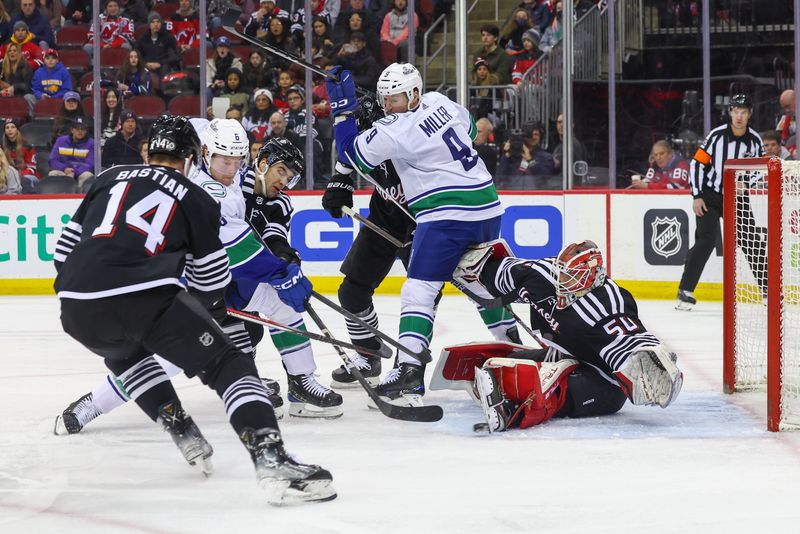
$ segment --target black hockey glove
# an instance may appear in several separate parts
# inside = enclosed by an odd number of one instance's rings
[[[283,238],[275,236],[271,236],[265,239],[265,242],[268,248],[272,251],[274,255],[288,263],[293,263],[297,265],[301,265],[301,259],[298,251],[290,246],[288,242]]]
[[[322,199],[322,206],[334,219],[343,217],[342,206],[353,207],[353,195],[354,187],[353,182],[349,175],[337,173],[333,175],[328,183]]]

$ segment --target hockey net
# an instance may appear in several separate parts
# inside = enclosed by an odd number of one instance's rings
[[[770,431],[800,428],[800,162],[789,162],[774,158],[727,160],[724,173],[724,319],[724,389],[726,393],[767,387],[767,426]]]

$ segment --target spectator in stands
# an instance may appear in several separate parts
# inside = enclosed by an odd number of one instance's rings
[[[270,118],[270,123],[271,131],[264,140],[267,141],[272,138],[286,138],[300,150],[304,153],[305,149],[304,142],[293,132],[288,128],[285,116],[282,112],[275,112]]]
[[[522,37],[524,33],[533,27],[533,23],[527,10],[523,7],[518,7],[514,12],[511,18],[503,29],[500,41],[500,46],[513,51],[521,51],[523,48]]]
[[[64,24],[69,25],[90,24],[92,20],[92,3],[85,0],[69,0],[69,1],[63,13],[65,21]]]
[[[200,34],[199,17],[197,12],[192,5],[192,0],[179,0],[179,7],[177,11],[171,15],[172,33],[182,53],[189,48],[194,48],[199,47]]]
[[[269,123],[271,115],[278,110],[272,103],[272,94],[268,89],[260,88],[255,91],[253,105],[249,107],[248,114],[242,119],[242,124],[246,131],[250,134],[253,139],[262,140],[265,136],[269,134],[270,128]]]
[[[553,18],[553,14],[550,8],[550,0],[525,0],[519,5],[528,11],[533,27],[537,29],[540,33],[540,35],[546,30]]]
[[[231,107],[236,107],[240,109],[243,115],[247,112],[250,96],[248,92],[248,88],[242,86],[242,73],[239,68],[231,67],[226,73],[226,79],[225,84],[222,89],[214,92],[214,97],[225,97],[229,99]]]
[[[653,144],[650,156],[648,169],[644,179],[637,175],[633,176],[630,188],[637,189],[689,189],[689,163],[675,152],[669,142],[660,139]]]
[[[350,42],[352,33],[357,32],[367,36],[367,50],[371,52],[377,62],[381,60],[380,47],[380,42],[376,31],[368,29],[365,25],[363,15],[357,12],[350,15],[350,18],[344,32],[338,35],[335,40],[335,44],[334,63],[335,61],[335,56],[344,44]]]
[[[64,95],[61,107],[55,117],[51,142],[55,142],[57,138],[70,133],[71,126],[77,118],[81,118],[85,119],[86,125],[90,124],[90,119],[86,114],[80,101],[80,95],[74,91],[67,91]]]
[[[315,73],[311,76],[313,85],[312,90],[312,111],[317,118],[329,118],[331,110],[324,77]],[[327,71],[334,66],[332,62],[324,58],[315,59],[313,64],[319,68]]]
[[[222,16],[227,12],[230,7],[230,0],[207,0],[207,17],[208,35],[212,34],[214,30],[222,26]]]
[[[562,18],[563,14],[562,7],[562,1],[557,1],[554,17],[542,36],[539,45],[540,50],[544,53],[548,52],[562,39]]]
[[[288,111],[289,107],[288,102],[288,96],[287,92],[290,87],[294,85],[295,79],[289,70],[284,70],[279,73],[277,90],[273,94],[273,104],[277,107],[279,111],[284,112]]]
[[[776,126],[776,130],[780,131],[781,139],[781,144],[785,146],[791,154],[794,154],[796,147],[796,125],[795,112],[796,102],[794,90],[789,89],[782,92],[779,98],[779,103],[783,113]]]
[[[241,124],[243,116],[241,109],[237,106],[233,106],[226,109],[225,119],[231,119],[235,120]]]
[[[298,49],[304,49],[305,29],[306,18],[305,15],[304,2],[291,14],[291,20],[290,33]],[[327,20],[330,25],[331,18],[330,14],[326,9],[326,0],[311,0],[311,6],[312,20],[318,17]],[[313,23],[312,30],[313,32]]]
[[[265,142],[263,140],[259,140],[253,139],[255,140],[251,140],[250,147],[250,160],[251,166],[256,160],[258,152]]]
[[[17,43],[11,41],[5,49],[5,58],[0,69],[0,96],[5,97],[24,97],[32,111],[36,101],[36,97],[31,93],[31,86],[33,73],[27,61],[25,61],[21,52],[21,46]]]
[[[231,43],[229,38],[223,35],[216,38],[214,55],[207,60],[206,75],[207,86],[212,93],[208,96],[213,97],[213,91],[220,91],[224,88],[226,78],[225,74],[232,67],[240,69],[243,67],[240,59],[231,53]]]
[[[408,59],[408,51],[409,21],[408,0],[393,0],[393,7],[384,17],[380,33],[382,41],[392,42],[398,49],[399,60],[405,63]],[[414,12],[414,26],[417,30],[419,26],[419,16]]]
[[[119,0],[107,0],[106,5],[105,12],[100,15],[100,44],[101,48],[132,48],[132,43],[134,39],[134,25],[131,20],[120,16]],[[89,31],[87,44],[83,48],[91,57],[93,53],[94,24],[91,25]]]
[[[120,4],[120,16],[127,18],[132,21],[136,25],[147,23],[148,12],[148,8],[144,1],[145,0],[119,0]]]
[[[144,164],[147,165],[148,163],[149,141],[147,137],[143,136],[139,143],[139,148],[140,156]]]
[[[44,52],[44,65],[35,71],[32,80],[32,91],[38,100],[45,98],[62,98],[67,92],[72,90],[72,78],[65,66],[59,61],[59,57],[57,51],[51,48]]]
[[[284,18],[288,18],[288,13],[284,12],[277,8],[273,0],[260,0],[258,9],[253,11],[244,27],[244,33],[262,40],[265,40],[270,31],[269,26],[272,19],[282,14]]]
[[[555,168],[557,173],[561,173],[563,156],[563,135],[564,133],[563,114],[559,113],[556,122],[556,133],[555,146],[552,153],[555,163]],[[573,158],[573,162],[580,161],[587,161],[588,154],[583,143],[573,134],[572,138]]]
[[[534,176],[540,179],[534,182],[534,188],[538,188],[544,185],[542,178],[555,174],[555,167],[552,155],[543,149],[541,144],[544,134],[544,128],[540,123],[536,122],[525,126],[530,132],[514,135],[503,145],[503,153],[500,160],[498,175],[504,178],[509,178],[513,184],[513,179],[525,176]]]
[[[79,187],[83,192],[93,178],[94,166],[94,141],[88,134],[88,125],[83,118],[79,118],[71,125],[70,134],[59,137],[52,148],[49,160],[50,171],[48,176],[65,175],[75,179]]]
[[[473,54],[473,63],[479,57],[485,59],[489,64],[489,70],[497,75],[499,84],[508,84],[511,80],[511,71],[513,67],[513,60],[507,55],[503,49],[498,46],[499,29],[496,25],[490,24],[486,24],[481,27],[481,33],[482,47]]]
[[[265,88],[270,87],[274,84],[272,70],[261,50],[251,50],[248,60],[243,64],[242,71],[242,85],[250,89]]]
[[[0,46],[0,60],[4,59],[6,54],[7,48],[13,43],[18,45],[22,55],[30,67],[31,71],[35,71],[43,64],[42,57],[42,50],[34,40],[34,36],[29,30],[27,24],[23,21],[18,21],[14,23],[12,35],[10,41]]]
[[[513,56],[514,60],[514,66],[512,70],[512,83],[519,84],[522,80],[524,75],[527,71],[538,59],[541,55],[538,45],[541,35],[537,29],[532,28],[523,33],[522,39],[523,49]],[[541,83],[540,79],[535,81]]]
[[[114,88],[110,88],[105,91],[101,107],[101,147],[105,144],[106,140],[114,136],[119,129],[120,123],[120,117],[123,110],[123,100],[118,89]]]
[[[0,43],[5,43],[9,41],[13,32],[12,28],[11,17],[6,8],[4,3],[0,1]]]
[[[470,110],[476,118],[481,118],[485,117],[492,112],[494,99],[494,95],[492,91],[488,89],[483,89],[470,92],[471,97]],[[475,61],[473,67],[473,72],[470,81],[470,86],[495,85],[499,85],[498,78],[494,73],[490,72],[489,64],[485,59],[478,57]]]
[[[314,51],[313,59],[323,57],[329,60],[333,58],[334,44],[333,37],[330,28],[330,22],[324,17],[317,16],[313,18],[312,26],[313,30],[312,41],[312,48]]]
[[[180,67],[180,57],[176,40],[164,26],[162,16],[156,12],[151,12],[148,16],[149,31],[145,32],[135,44],[135,49],[139,51],[145,66],[149,71],[161,76]]]
[[[149,95],[151,87],[151,74],[145,67],[139,52],[134,49],[129,51],[127,59],[122,65],[117,75],[117,87],[126,99],[133,96]]]
[[[43,49],[55,46],[55,39],[51,25],[50,20],[42,14],[36,6],[34,0],[20,0],[20,11],[11,20],[12,24],[21,21],[25,22],[29,30],[33,35],[39,47]]]
[[[4,153],[0,151],[0,195],[23,194],[23,189],[19,174],[9,163]]]
[[[494,176],[497,170],[498,156],[498,146],[494,143],[493,130],[493,126],[491,122],[488,118],[481,118],[476,121],[476,129],[477,133],[473,142],[473,146],[478,154],[485,164],[490,175]]]
[[[367,48],[367,38],[362,32],[353,32],[350,36],[350,40],[342,45],[336,55],[334,56],[333,63],[340,65],[351,71],[355,83],[363,87],[374,87],[381,72],[381,68],[373,55]]]
[[[306,120],[305,91],[300,85],[293,85],[287,92],[287,98],[289,106],[289,110],[285,112],[287,128],[295,133],[302,138],[306,137]],[[312,136],[316,137],[317,133],[314,127],[316,120],[312,113]],[[305,143],[304,138],[301,142]]]
[[[8,162],[17,172],[21,182],[24,192],[35,192],[38,182],[42,178],[38,169],[36,152],[34,148],[25,142],[24,136],[19,129],[20,123],[18,119],[5,119],[4,132],[2,142],[2,151]]]
[[[790,151],[785,147],[781,145],[781,136],[776,130],[769,130],[760,134],[761,136],[766,157],[773,156],[783,159],[789,159],[791,155]]]
[[[380,7],[379,11],[375,11],[366,7],[365,0],[351,0],[347,9],[341,11],[334,26],[334,40],[338,43],[343,42],[348,39],[351,31],[360,31],[364,33],[375,32],[380,27],[377,23],[377,18],[387,11],[387,6],[380,3],[379,0],[372,0],[369,5]],[[353,29],[352,14],[358,14],[358,27]]]
[[[139,144],[142,136],[138,132],[138,119],[135,113],[129,110],[125,110],[121,113],[120,120],[120,129],[115,135],[106,141],[102,151],[102,159],[103,169],[116,165],[141,164],[142,160],[139,149]]]
[[[269,33],[265,40],[270,45],[289,54],[296,56],[300,54],[288,30],[289,26],[288,20],[282,17],[273,17],[269,23]],[[280,68],[287,68],[290,63],[288,60],[275,56],[273,66]]]
[[[64,10],[64,6],[61,0],[37,0],[36,4],[39,10],[44,17],[49,20],[52,31],[56,32],[62,27],[62,15]]]

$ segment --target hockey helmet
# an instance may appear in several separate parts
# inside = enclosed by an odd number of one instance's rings
[[[568,245],[560,252],[555,262],[557,281],[556,293],[557,297],[557,308],[564,309],[577,299],[585,295],[605,282],[606,276],[602,254],[599,248],[593,241],[585,240],[585,241]]]
[[[740,93],[731,97],[729,108],[731,109],[736,108],[746,108],[752,111],[753,107],[753,103],[752,100],[749,96],[745,94]]]
[[[423,90],[423,82],[420,74],[414,65],[407,63],[391,63],[381,74],[377,83],[377,92],[379,97],[378,102],[383,108],[384,102],[384,98],[396,94],[405,93],[410,103],[414,97],[414,89],[416,89],[421,97]]]
[[[155,122],[151,128],[148,140],[148,156],[162,154],[185,160],[192,155],[195,163],[199,162],[201,151],[201,142],[195,130],[187,117],[171,115],[162,115]]]
[[[249,154],[249,141],[247,133],[239,122],[233,119],[214,119],[204,128],[201,137],[203,144],[206,149],[206,153],[203,159],[206,169],[210,169],[212,156],[216,154],[226,156],[239,157],[243,158],[243,162],[246,163],[246,159]]]
[[[263,181],[267,171],[273,165],[277,163],[284,163],[290,170],[293,174],[291,179],[288,182],[286,187],[290,189],[296,185],[304,171],[304,160],[302,152],[286,138],[272,138],[267,141],[259,150],[256,157],[255,168],[256,175],[259,180]]]

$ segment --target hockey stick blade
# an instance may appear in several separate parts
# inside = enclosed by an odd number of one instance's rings
[[[415,353],[392,338],[369,324],[359,317],[338,305],[326,297],[313,290],[310,294],[324,304],[352,321],[357,323],[388,344],[418,361],[424,364],[432,362],[432,356],[429,349],[422,349],[419,353]]]
[[[348,348],[364,354],[368,354],[372,356],[382,356],[381,354],[362,347],[359,347],[348,342],[342,341],[329,336],[325,336],[299,329],[294,328],[250,313],[228,308],[227,311],[228,315],[245,321],[270,327],[280,330],[298,335],[306,338],[337,346]]]
[[[345,352],[338,345],[334,345],[336,352],[348,367],[350,372],[356,379],[379,410],[388,417],[393,419],[416,422],[437,422],[444,416],[442,408],[434,405],[413,407],[397,406],[383,400],[368,383],[361,372],[352,362]],[[309,303],[306,303],[306,311],[324,335],[332,337],[330,332],[319,316]]]

